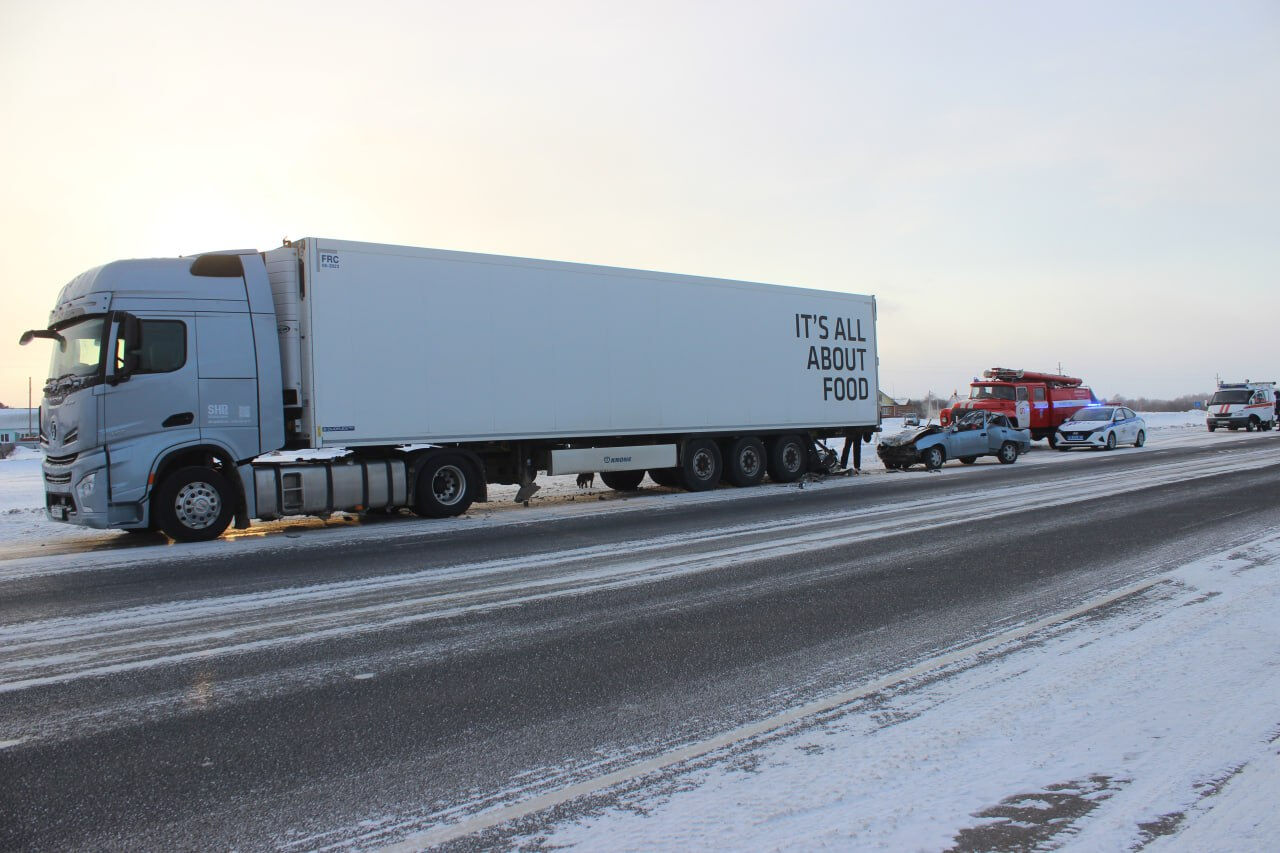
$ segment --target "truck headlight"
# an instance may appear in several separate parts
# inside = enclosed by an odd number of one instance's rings
[[[90,473],[80,480],[75,489],[78,501],[82,506],[90,501],[95,491],[97,471]]]

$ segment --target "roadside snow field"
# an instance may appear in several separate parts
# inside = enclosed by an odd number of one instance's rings
[[[585,819],[532,833],[543,849],[678,850],[701,849],[962,850],[1011,849],[1244,851],[1274,849],[1280,834],[1280,566],[1280,530],[1270,538],[1185,565],[1150,586],[1105,607],[931,668],[928,664],[830,702],[816,713],[599,793],[598,807]]]

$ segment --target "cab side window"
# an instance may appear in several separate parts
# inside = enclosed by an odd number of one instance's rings
[[[184,366],[187,358],[186,325],[181,321],[141,319],[140,324],[140,337],[138,350],[139,362],[133,374],[160,373],[176,371]],[[124,339],[116,339],[117,364],[123,363],[124,349]]]
[[[1034,390],[1034,401],[1039,402],[1044,402],[1046,398],[1046,393],[1044,387],[1036,387]]]
[[[1018,401],[1026,401],[1028,398],[1028,392],[1026,386],[1018,386],[1016,389],[1016,397]]]

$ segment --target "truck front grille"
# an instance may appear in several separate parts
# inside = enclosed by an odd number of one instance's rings
[[[46,462],[55,465],[68,465],[73,463],[78,458],[78,454],[71,454],[66,456],[52,456],[46,455]]]
[[[70,483],[72,476],[71,472],[65,472],[67,473],[53,474],[46,473],[44,477],[46,483],[58,485],[66,485]]]

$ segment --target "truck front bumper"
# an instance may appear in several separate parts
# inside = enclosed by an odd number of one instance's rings
[[[78,455],[66,462],[45,460],[42,465],[46,502],[46,515],[50,520],[97,528],[106,528],[110,526],[108,493],[109,489],[106,454],[102,449]]]

